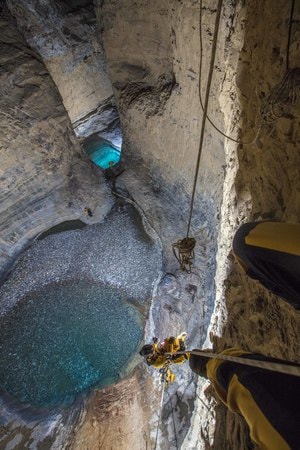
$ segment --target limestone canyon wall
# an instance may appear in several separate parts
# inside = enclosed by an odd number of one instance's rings
[[[199,242],[214,252],[210,241],[219,240],[215,263],[209,264],[209,257],[203,264],[200,254],[196,254],[196,264],[205,274],[216,273],[215,284],[202,282],[202,304],[211,292],[216,302],[206,343],[220,349],[232,345],[240,345],[250,350],[259,350],[282,358],[288,352],[290,359],[299,359],[299,350],[295,337],[300,330],[297,315],[289,306],[246,278],[229,260],[232,238],[239,224],[249,220],[269,219],[299,222],[299,101],[291,102],[289,95],[299,95],[299,72],[293,71],[293,93],[284,91],[274,102],[274,88],[279,86],[287,72],[287,57],[290,63],[288,69],[296,69],[299,65],[299,4],[295,6],[293,22],[290,18],[292,3],[263,1],[249,3],[225,1],[223,6],[208,115],[215,125],[234,140],[227,139],[211,125],[207,124],[196,198],[199,202],[192,229]],[[201,114],[198,91],[199,82],[198,78],[200,51],[199,28],[199,3],[190,1],[170,2],[103,2],[96,2],[98,16],[103,28],[102,34],[108,65],[120,110],[126,153],[144,176],[142,169],[144,163],[156,184],[155,189],[162,194],[161,174],[173,189],[174,197],[185,190],[190,193],[198,148]],[[205,397],[206,408],[200,401],[183,448],[205,448],[209,441],[213,448],[251,448],[244,422],[218,405],[217,427],[215,432],[213,418],[206,413],[213,401],[210,389]],[[217,3],[202,2],[202,35],[203,55],[201,79],[201,91],[205,89]],[[155,223],[155,216],[160,215],[156,222],[167,223],[165,208],[155,212],[143,197],[145,191],[135,189],[134,194]],[[184,230],[184,217],[187,212],[183,202],[180,216],[172,217]],[[165,311],[156,317],[161,327],[167,315]],[[162,226],[159,233],[170,244],[170,237]],[[207,224],[206,234],[198,231]],[[291,33],[291,43],[288,51],[289,29]],[[199,421],[199,416],[204,417],[203,427]],[[203,396],[203,382],[198,391]],[[198,211],[204,209],[206,213],[197,215]],[[223,284],[231,269],[229,280]]]
[[[239,224],[249,220],[275,220],[291,222],[300,222],[299,207],[300,203],[299,184],[300,175],[299,130],[300,100],[290,101],[293,93],[299,92],[299,51],[299,5],[296,1],[292,24],[290,20],[292,2],[260,2],[252,2],[241,9],[240,23],[244,23],[244,39],[233,84],[240,106],[232,111],[233,124],[237,122],[243,131],[242,140],[246,145],[226,142],[226,171],[221,218],[222,233],[218,236],[218,264],[216,278],[217,287],[215,307],[209,331],[210,338],[218,351],[229,346],[240,346],[249,350],[298,361],[300,357],[297,336],[300,330],[299,316],[293,308],[247,277],[233,261],[230,254],[233,235]],[[204,405],[199,403],[186,444],[198,438],[201,442],[204,435],[213,448],[236,449],[252,448],[244,421],[220,405],[210,415]],[[289,60],[289,69],[296,70],[291,74],[295,77],[293,87],[278,89],[287,73],[287,55]],[[213,403],[210,390],[202,383],[198,392],[208,409]],[[291,32],[290,48],[288,53],[289,28]],[[221,98],[221,107],[225,107],[225,98]],[[201,423],[201,414],[205,414],[205,422]]]
[[[76,140],[69,118],[64,108],[59,94],[53,81],[39,56],[31,50],[18,30],[11,16],[6,8],[1,7],[1,100],[1,214],[0,218],[1,238],[1,247],[0,266],[2,275],[14,258],[27,243],[31,239],[50,226],[61,221],[82,216],[86,202],[93,204],[96,197],[103,197],[103,211],[99,211],[100,217],[107,208],[105,204],[106,188],[101,181]]]
[[[213,125],[207,120],[190,234],[197,238],[195,265],[192,275],[180,275],[171,244],[185,236],[198,151],[202,114],[199,98],[199,84],[203,102],[209,70],[217,2],[189,0],[93,0],[64,1],[44,0],[8,0],[1,3],[0,66],[1,163],[0,268],[2,274],[31,239],[54,224],[73,218],[82,218],[84,206],[90,206],[95,211],[93,220],[100,221],[110,208],[112,201],[102,173],[87,160],[75,135],[83,138],[95,133],[121,144],[119,114],[122,128],[124,173],[117,179],[118,193],[136,205],[159,236],[164,253],[162,278],[155,291],[144,337],[171,335],[187,329],[190,346],[212,346],[218,350],[233,345],[279,357],[300,358],[297,340],[300,330],[299,318],[292,308],[246,277],[231,259],[231,239],[239,225],[248,220],[271,219],[296,222],[300,221],[299,72],[293,71],[292,100],[285,88],[271,101],[270,95],[284,78],[287,70],[299,67],[300,5],[296,1],[292,26],[290,22],[291,3],[283,0],[223,1],[208,113]],[[152,372],[141,365],[132,375],[117,386],[93,394],[85,404],[80,424],[73,433],[63,437],[62,448],[140,449],[155,445],[161,390]],[[252,448],[244,422],[221,406],[207,384],[197,380],[186,367],[176,372],[177,380],[166,396],[158,436],[159,448],[248,450]],[[290,49],[286,53],[289,29],[291,33]],[[232,138],[227,140],[215,127]]]
[[[87,137],[94,133],[97,133],[121,147],[121,135],[119,123],[119,116],[116,107],[110,80],[107,74],[104,53],[96,32],[97,28],[96,19],[92,1],[70,2],[51,1],[43,2],[38,0],[22,1],[9,0],[7,3],[10,11],[17,20],[19,30],[23,33],[29,45],[39,54],[48,70],[61,96],[76,134],[82,137]]]

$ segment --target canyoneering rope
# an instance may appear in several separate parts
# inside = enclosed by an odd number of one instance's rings
[[[192,262],[194,255],[194,249],[196,242],[194,238],[189,237],[194,206],[194,205],[197,182],[199,173],[202,150],[203,146],[209,99],[214,66],[216,53],[217,40],[219,29],[220,20],[222,8],[222,0],[219,0],[217,10],[215,21],[213,42],[212,46],[210,63],[205,95],[205,100],[201,124],[201,128],[198,151],[191,198],[189,215],[188,220],[186,236],[184,239],[180,240],[173,244],[173,251],[176,258],[180,264],[180,269],[189,273],[191,272]]]
[[[160,405],[158,419],[158,423],[156,431],[156,435],[155,444],[154,450],[158,449],[157,448],[158,440],[159,428],[161,420],[162,413],[163,401],[164,397],[165,383],[163,383],[162,387],[162,391]]]
[[[243,145],[251,145],[255,143],[258,137],[262,127],[263,121],[262,117],[256,133],[254,137],[251,141],[247,142],[242,141],[234,138],[228,135],[219,128],[212,120],[208,115],[207,112],[205,113],[203,103],[201,91],[201,84],[202,68],[203,52],[202,29],[202,0],[200,0],[200,8],[199,27],[200,47],[200,51],[199,74],[199,88],[198,88],[200,104],[204,115],[206,113],[206,119],[213,127],[217,132],[227,139],[233,142]]]
[[[284,106],[295,104],[299,97],[300,89],[300,68],[296,67],[291,69],[289,60],[290,52],[291,36],[294,12],[295,0],[292,0],[290,13],[287,45],[286,58],[286,73],[285,75],[279,84],[272,88],[268,96],[261,109],[261,114],[266,122],[272,123],[277,119],[286,115],[286,113],[282,110]],[[288,111],[288,116],[290,116],[290,111]],[[275,107],[277,107],[277,111],[275,111]]]
[[[282,107],[295,104],[298,98],[300,90],[300,68],[295,68],[289,70],[284,77],[281,82],[272,89],[269,94],[267,101],[262,106],[262,113],[263,113],[265,122],[272,123],[277,119],[285,115],[282,111]],[[279,108],[275,111],[275,107]]]
[[[286,364],[277,362],[266,361],[255,359],[246,359],[247,354],[245,354],[245,357],[234,356],[219,354],[214,353],[196,349],[192,350],[188,350],[176,352],[176,355],[185,354],[187,353],[206,357],[212,359],[218,359],[226,361],[234,362],[240,364],[264,369],[276,372],[295,376],[300,377],[300,366],[295,362],[289,362],[288,360]],[[172,355],[172,353],[165,353],[168,355]]]
[[[217,41],[222,8],[222,4],[223,0],[219,0],[217,10],[215,21],[213,41],[211,53],[211,57],[208,76],[207,82],[206,86],[205,99],[201,124],[201,130],[199,143],[198,154],[196,164],[196,171],[195,171],[193,187],[191,200],[189,217],[186,237],[189,237],[194,204],[195,194],[199,171],[204,138],[208,107],[209,99],[214,66],[216,53]],[[202,6],[202,0],[201,1],[201,8]]]
[[[163,383],[161,398],[159,412],[159,418],[157,427],[156,432],[156,437],[154,450],[158,449],[157,448],[158,439],[159,427],[161,420],[162,413],[163,403],[165,388],[166,383]],[[172,402],[172,398],[168,392],[169,400],[169,401],[171,405],[172,417],[174,432],[175,439],[176,445],[176,450],[178,449],[178,443],[177,432],[175,424],[174,410]]]
[[[283,96],[287,97],[289,103],[294,103],[297,98],[297,78],[300,78],[300,69],[289,69],[289,60],[291,33],[295,0],[292,1],[289,25],[287,48],[286,67],[287,72],[282,82],[271,91],[260,111],[260,121],[257,130],[253,139],[249,141],[243,141],[229,136],[217,127],[208,115],[208,109],[210,92],[213,75],[216,54],[218,37],[222,7],[222,0],[219,0],[216,14],[209,70],[206,87],[204,105],[201,92],[201,83],[203,52],[202,31],[202,0],[200,0],[200,11],[199,24],[200,46],[199,81],[199,100],[203,112],[202,117],[200,137],[190,205],[186,237],[178,241],[172,245],[174,255],[180,265],[181,270],[190,273],[193,259],[196,240],[190,237],[190,232],[197,184],[205,132],[206,119],[217,132],[227,139],[241,145],[253,145],[257,140],[261,131],[263,124],[268,122],[268,115],[265,106],[270,106],[271,109],[276,102]],[[289,375],[300,377],[300,366],[295,362],[286,361],[286,363],[275,362],[236,356],[218,354],[201,350],[194,349],[181,351],[175,353],[176,355],[191,354],[197,355],[212,359],[216,359],[227,361]],[[165,383],[163,384],[158,423],[156,432],[155,449],[157,450],[158,436],[163,404]],[[173,407],[170,395],[169,396],[172,413],[175,439],[177,444],[177,439]],[[174,356],[174,353],[166,353],[166,355]],[[204,405],[209,410],[208,406],[199,398]],[[273,112],[273,117],[277,117]]]
[[[299,77],[299,69],[290,69],[289,64],[289,59],[291,35],[291,30],[292,28],[295,0],[292,0],[289,22],[289,26],[287,46],[286,63],[286,70],[291,72],[290,74],[286,74],[282,82],[272,90],[260,110],[260,121],[256,132],[252,140],[246,141],[234,138],[224,132],[215,124],[211,118],[207,115],[207,120],[217,132],[227,139],[238,144],[247,146],[252,145],[256,142],[258,138],[264,123],[272,122],[280,116],[273,113],[273,117],[270,119],[269,109],[273,112],[272,109],[275,99],[278,100],[280,88],[282,90],[284,85],[285,90],[291,89],[292,93],[291,97],[295,98],[294,92],[295,88],[294,87],[295,83],[287,83],[285,79],[292,80]],[[199,75],[199,96],[200,104],[204,115],[204,109],[201,91],[202,62],[203,56],[202,29],[202,0],[200,0],[199,37],[200,35],[200,52]]]
[[[232,362],[244,365],[258,368],[284,374],[300,377],[300,365],[295,362],[285,361],[286,362],[266,361],[253,358],[250,352],[251,358],[247,358],[247,353],[243,354],[243,356],[234,356],[214,353],[209,351],[194,349],[192,350],[186,350],[175,352],[166,352],[165,355],[169,356],[190,354],[191,355],[195,355],[202,356],[206,358],[223,360],[224,361]],[[154,450],[157,449],[159,430],[162,415],[165,387],[166,383],[163,383],[158,416],[158,420]],[[169,394],[169,399],[171,406],[174,434],[177,446],[178,446],[176,426],[175,425],[175,420],[171,396]],[[209,410],[206,404],[203,405]],[[203,402],[203,401],[199,398]]]
[[[202,0],[200,0],[199,17],[200,58],[199,63],[199,70],[198,91],[200,104],[203,112],[202,117],[200,138],[191,198],[187,229],[186,238],[178,241],[172,245],[174,254],[180,265],[180,269],[189,273],[191,272],[192,262],[194,255],[195,239],[189,237],[193,213],[196,189],[198,178],[205,131],[206,120],[212,125],[215,130],[225,138],[238,144],[247,146],[252,145],[257,141],[264,123],[271,123],[280,116],[274,112],[274,105],[281,104],[294,103],[298,97],[298,90],[300,90],[300,69],[289,69],[289,58],[291,37],[295,0],[292,0],[289,22],[286,62],[287,73],[281,83],[273,88],[260,109],[260,122],[253,138],[249,141],[245,141],[231,137],[220,129],[212,120],[208,115],[208,108],[211,84],[213,76],[214,67],[222,7],[222,0],[219,0],[216,15],[209,71],[207,80],[204,103],[203,102],[201,91],[201,85],[203,53],[202,28]],[[191,240],[194,239],[194,244]]]
[[[294,10],[295,4],[295,0],[292,0],[292,2],[290,14],[289,24],[288,37],[287,46],[286,65],[286,71],[289,71],[290,69],[289,58],[290,48],[291,38],[291,34],[293,19]]]
[[[171,395],[167,392],[168,396],[169,396],[169,400],[171,407],[172,414],[172,418],[174,433],[176,448],[176,450],[178,450],[178,440],[177,436],[176,423],[174,413],[174,409]]]

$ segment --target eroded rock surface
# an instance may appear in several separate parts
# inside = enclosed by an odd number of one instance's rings
[[[201,281],[196,287],[208,295],[216,295],[216,304],[206,345],[215,344],[216,350],[236,343],[254,351],[261,339],[266,339],[264,351],[269,353],[268,337],[256,327],[249,329],[252,305],[244,309],[245,302],[251,304],[252,295],[260,297],[260,290],[245,289],[245,293],[228,292],[228,312],[224,297],[224,282],[228,273],[232,238],[238,225],[247,220],[263,218],[287,221],[299,221],[299,154],[298,150],[299,110],[297,103],[288,106],[286,97],[273,111],[278,117],[270,117],[270,111],[266,111],[272,88],[282,81],[286,72],[287,44],[291,6],[283,3],[271,9],[265,1],[258,6],[228,1],[223,6],[208,115],[218,129],[232,137],[233,141],[225,139],[211,124],[207,124],[196,199],[200,201],[194,211],[193,232],[209,249],[205,256],[214,254],[213,245],[207,243],[207,235],[214,243],[218,238],[217,266],[207,264],[204,270],[208,278],[216,269],[216,285]],[[190,192],[198,147],[201,112],[199,104],[199,4],[185,1],[166,5],[143,2],[125,2],[104,2],[96,2],[98,16],[103,25],[103,40],[113,84],[120,107],[127,155],[131,165],[123,177],[131,192],[156,224],[163,241],[167,268],[171,260],[169,250],[174,229],[166,224],[176,221],[179,229],[184,230],[184,218],[188,215],[184,195]],[[209,441],[213,447],[246,448],[250,445],[244,423],[218,407],[218,426],[215,432],[207,426],[209,419],[205,419],[204,429],[198,423],[199,433],[192,427],[195,439],[185,441],[186,448],[205,446]],[[202,97],[206,85],[216,10],[216,6],[203,2],[201,22],[203,54],[201,81]],[[265,321],[277,315],[276,310],[282,307],[285,319],[276,319],[279,343],[285,327],[291,335],[290,348],[297,349],[292,343],[298,328],[297,314],[277,299],[272,313],[267,308],[254,313],[255,321],[266,313]],[[169,328],[161,323],[173,324],[178,298],[159,299],[164,311],[153,322],[166,332]],[[298,12],[296,7],[294,16],[289,55],[290,68],[296,68],[299,62],[296,51],[298,36]],[[137,188],[139,180],[131,181],[130,172],[134,163],[137,174],[145,164],[150,175],[152,191]],[[167,198],[166,192],[171,184],[180,210],[175,219],[163,200],[159,209],[154,197]],[[217,340],[222,334],[229,313],[245,317],[245,323],[236,319],[239,326],[230,327],[231,339]],[[161,79],[170,80],[168,90],[161,85]],[[225,434],[225,414],[231,417]],[[273,356],[282,356],[281,352],[273,348]],[[207,224],[206,236],[199,232]],[[170,184],[167,189],[162,179],[167,180]],[[197,252],[196,267],[200,259]],[[238,147],[239,142],[248,144]],[[297,353],[290,357],[298,358]],[[169,444],[161,442],[162,447]]]
[[[121,134],[118,114],[115,103],[110,80],[107,74],[104,53],[96,32],[97,27],[95,14],[92,1],[70,2],[29,0],[19,1],[9,0],[7,3],[12,14],[17,20],[19,30],[23,33],[28,43],[41,57],[58,89],[77,136],[86,137],[94,133],[99,133],[102,137],[111,141],[116,145],[121,146]]]
[[[39,233],[54,224],[72,218],[82,216],[87,201],[91,208],[96,208],[95,198],[102,198],[103,202],[98,211],[100,218],[109,207],[110,202],[106,196],[106,188],[83,153],[75,137],[68,117],[65,111],[56,87],[40,59],[27,45],[14,24],[8,12],[5,8],[1,14],[1,98],[0,102],[1,118],[1,215],[0,219],[1,241],[1,274],[7,268],[11,261],[25,244]]]
[[[287,97],[270,109],[270,93],[283,79],[286,73],[287,45],[291,5],[281,0],[275,4],[265,1],[248,4],[226,0],[223,5],[208,114],[214,125],[237,141],[228,140],[207,122],[192,222],[191,233],[197,240],[194,274],[179,275],[177,262],[172,255],[172,243],[185,236],[190,208],[190,197],[199,145],[202,111],[199,101],[199,81],[203,100],[207,78],[217,2],[203,1],[201,15],[203,49],[200,80],[200,12],[198,2],[191,0],[176,2],[117,0],[96,0],[95,4],[98,23],[97,37],[103,39],[107,63],[123,126],[125,171],[117,180],[118,193],[141,207],[149,222],[161,239],[165,274],[156,289],[145,333],[146,340],[188,330],[188,346],[213,346],[217,350],[234,345],[276,356],[299,360],[299,315],[286,304],[246,277],[230,258],[232,238],[238,226],[248,220],[271,219],[296,222],[300,221],[299,176],[299,104],[287,102]],[[59,98],[42,64],[16,31],[8,37],[8,27],[2,35],[3,53],[9,71],[1,74],[7,97],[3,106],[6,179],[3,201],[10,214],[3,222],[3,258],[9,259],[19,251],[18,241],[14,244],[13,231],[17,239],[34,235],[48,224],[79,215],[88,200],[92,207],[98,205],[95,222],[106,212],[99,205],[104,199],[100,173],[93,179],[93,172],[82,158],[77,144],[69,145],[73,138]],[[103,53],[95,38],[95,21],[90,2],[20,1],[8,0],[8,4],[28,42],[40,54],[59,89],[78,136],[100,129],[108,122],[114,130],[115,117],[109,82],[95,71],[104,69]],[[130,379],[90,398],[70,448],[148,448],[155,443],[161,391],[156,373],[143,365]],[[158,437],[159,448],[248,450],[252,447],[244,421],[221,406],[207,383],[199,382],[195,395],[196,380],[187,367],[176,371],[177,381],[166,395]],[[289,68],[294,70],[299,64],[299,8],[296,4],[291,32]],[[133,415],[138,435],[131,433],[129,418]],[[296,75],[294,91],[297,100],[299,85]],[[25,221],[29,207],[32,219]],[[8,44],[14,47],[13,55],[8,49]],[[61,149],[72,148],[72,154]],[[93,193],[99,193],[96,203]]]
[[[276,357],[299,361],[300,357],[297,336],[300,330],[299,314],[281,299],[271,294],[258,283],[248,278],[241,270],[230,255],[233,235],[239,225],[249,220],[275,220],[299,223],[299,179],[299,126],[300,108],[299,99],[291,103],[284,88],[284,95],[274,99],[274,90],[284,79],[287,69],[287,45],[291,4],[280,3],[270,10],[266,1],[257,5],[253,4],[236,11],[237,15],[230,39],[235,42],[239,25],[245,22],[243,43],[235,74],[237,107],[232,109],[233,125],[238,123],[242,131],[240,141],[247,144],[226,143],[226,172],[221,219],[221,232],[218,239],[216,286],[216,302],[206,345],[213,345],[217,351],[230,346],[237,346]],[[199,403],[199,414],[195,415],[186,445],[195,439],[197,427],[202,437],[198,434],[199,441],[204,449],[203,436],[213,449],[253,449],[245,422],[221,405],[209,411]],[[294,51],[298,39],[299,11],[296,7],[292,26],[289,60],[291,70],[299,65],[299,55]],[[211,404],[213,394],[206,384],[200,383],[199,395],[206,406]],[[299,88],[289,86],[289,96]],[[220,101],[223,109],[227,107],[224,96]],[[209,425],[215,421],[215,429]],[[269,98],[272,93],[274,103]],[[204,413],[205,421],[200,421]]]
[[[98,20],[102,27],[103,42],[110,74],[121,116],[125,151],[131,161],[140,160],[145,163],[155,181],[158,171],[168,182],[184,184],[190,190],[194,174],[199,144],[201,113],[198,90],[199,46],[199,6],[193,2],[186,1],[174,3],[155,1],[150,4],[146,1],[120,1],[95,2]],[[213,145],[208,145],[212,138],[208,136],[206,144],[207,150],[203,151],[203,170],[200,176],[204,192],[209,189],[209,198],[216,203],[217,208],[219,192],[222,187],[224,154],[222,142],[215,141]],[[219,79],[213,81],[212,97],[217,100],[220,90]],[[214,14],[208,9],[206,16],[209,28],[214,20]],[[218,67],[223,70],[222,48],[216,62]],[[207,64],[208,58],[205,52],[203,66]],[[222,113],[218,115],[223,123]]]
[[[78,427],[78,431],[71,442],[71,448],[75,450],[80,450],[89,448],[94,450],[110,449],[108,448],[116,449],[120,448],[138,450],[142,448],[152,448],[155,442],[156,437],[154,423],[148,422],[153,410],[159,411],[160,406],[158,398],[147,394],[156,388],[151,378],[145,376],[144,371],[136,370],[129,380],[124,380],[117,385],[100,391],[89,401],[86,415],[82,421],[82,425]]]

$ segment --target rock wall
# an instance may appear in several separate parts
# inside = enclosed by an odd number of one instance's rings
[[[156,179],[158,169],[168,183],[183,183],[190,193],[199,145],[201,114],[198,91],[198,72],[200,60],[199,29],[199,4],[185,0],[181,2],[159,1],[148,2],[143,0],[137,1],[96,1],[96,12],[102,27],[102,35],[109,71],[120,111],[125,144],[125,153],[130,156],[130,160],[141,159]],[[223,181],[223,171],[221,167],[224,161],[223,143],[217,141],[212,145],[210,135],[205,142],[203,153],[203,170],[200,183],[203,191],[210,190],[210,198],[216,198],[216,203]],[[209,29],[214,19],[213,9],[205,8],[206,25]],[[217,99],[220,91],[218,80],[214,79],[212,93],[213,99]],[[223,67],[222,47],[216,63],[220,71]],[[209,56],[205,53],[202,67],[206,67]],[[217,114],[222,124],[222,114]]]
[[[1,123],[0,141],[1,145],[1,175],[0,180],[1,202],[0,231],[0,271],[1,275],[7,269],[13,259],[27,243],[39,233],[56,223],[83,215],[83,208],[88,204],[92,209],[98,205],[96,199],[102,198],[103,202],[95,216],[101,217],[110,205],[106,198],[106,188],[95,170],[84,155],[77,141],[55,85],[38,55],[28,47],[6,8],[1,5],[1,35],[0,39],[1,63],[1,97],[0,101]]]
[[[300,327],[293,310],[258,286],[250,288],[245,276],[236,274],[237,267],[232,267],[232,274],[226,284],[234,286],[225,293],[224,280],[228,277],[232,238],[238,225],[248,220],[269,219],[292,221],[299,221],[299,163],[298,141],[299,109],[297,104],[288,104],[286,96],[270,112],[270,94],[272,89],[281,82],[286,72],[287,46],[291,6],[282,1],[275,6],[269,1],[251,3],[224,1],[223,6],[215,68],[208,114],[215,126],[234,139],[229,141],[211,125],[207,125],[196,198],[200,202],[196,205],[192,231],[213,259],[215,249],[210,242],[218,240],[216,263],[202,262],[198,252],[196,256],[196,267],[206,270],[207,279],[212,273],[216,284],[200,281],[196,285],[203,295],[212,295],[216,301],[206,345],[220,349],[233,344],[256,350],[264,343],[264,352],[283,357],[288,347],[293,349],[290,358],[300,358],[293,339]],[[192,180],[198,148],[201,113],[198,91],[198,80],[200,48],[199,35],[199,2],[131,2],[96,2],[98,19],[102,24],[103,39],[109,69],[121,114],[128,168],[124,179],[135,197],[157,225],[165,247],[166,266],[170,268],[170,254],[166,248],[171,242],[170,217],[183,230],[188,201]],[[244,422],[237,418],[220,406],[211,409],[211,416],[206,413],[213,401],[212,392],[208,390],[205,400],[205,407],[199,401],[189,435],[182,448],[205,448],[210,441],[212,448],[251,448]],[[217,3],[203,2],[201,22],[203,53],[201,80],[202,92],[206,84]],[[149,171],[150,184],[160,198],[172,191],[182,214],[173,217],[163,201],[160,208],[149,202],[150,192],[136,187],[141,185],[136,174],[134,182],[129,180],[132,165],[146,180]],[[299,37],[298,6],[295,7],[289,55],[290,69],[299,65]],[[165,331],[176,314],[176,307],[164,297],[161,311],[153,322]],[[201,404],[204,424],[197,423],[198,431],[194,428]],[[217,410],[217,429],[208,425]],[[298,92],[298,73],[294,72],[294,94]],[[281,336],[286,333],[290,336],[282,348]],[[277,329],[273,336],[271,324],[275,316]],[[209,304],[200,297],[197,301],[209,310]],[[258,307],[258,300],[262,295],[266,302]],[[203,400],[203,382],[198,393]],[[206,227],[206,235],[198,231]],[[278,349],[274,350],[274,342],[278,342]]]
[[[300,202],[299,187],[300,173],[299,134],[300,100],[291,103],[286,93],[274,101],[274,88],[279,86],[287,72],[287,45],[292,2],[280,2],[275,5],[268,1],[245,4],[238,2],[233,24],[231,40],[235,42],[237,29],[242,25],[244,37],[233,81],[233,87],[238,106],[232,110],[232,126],[237,125],[242,129],[241,139],[246,145],[227,141],[225,145],[226,155],[226,171],[221,219],[221,232],[218,239],[216,286],[216,301],[206,345],[213,345],[217,351],[233,345],[277,357],[299,361],[300,357],[297,336],[300,330],[299,316],[294,309],[245,275],[234,261],[230,254],[233,235],[239,225],[249,220],[262,220],[267,219],[291,222],[300,222],[299,207]],[[198,393],[200,398],[184,448],[189,448],[190,443],[198,441],[199,448],[206,448],[207,441],[212,449],[253,449],[245,422],[221,405],[211,408],[214,401],[212,392],[205,383],[200,383]],[[291,31],[291,42],[289,54],[290,69],[298,68],[300,55],[295,50],[299,45],[299,6],[296,5]],[[298,92],[299,86],[296,75],[293,92]],[[225,97],[221,101],[222,108],[226,108]]]
[[[124,136],[124,154],[125,172],[117,179],[118,193],[139,204],[162,240],[165,275],[157,288],[145,333],[147,338],[189,330],[189,346],[213,345],[217,351],[232,344],[278,356],[299,359],[299,317],[290,307],[247,278],[230,259],[232,236],[239,225],[247,220],[270,219],[298,222],[300,218],[299,153],[299,103],[290,103],[286,94],[270,108],[270,92],[283,78],[286,72],[287,44],[291,4],[283,1],[259,0],[252,2],[225,0],[223,4],[208,116],[218,128],[238,141],[228,140],[207,122],[191,231],[197,240],[194,274],[179,276],[177,263],[172,254],[172,243],[185,235],[190,203],[190,197],[199,145],[202,111],[199,100],[199,83],[203,99],[207,80],[217,3],[204,0],[200,11],[198,1],[95,0],[98,39],[103,40],[112,88],[105,72],[104,56],[95,36],[96,25],[89,0],[61,2],[6,0],[29,44],[40,56],[27,46],[7,11],[2,8],[0,41],[2,60],[6,67],[1,66],[1,170],[1,267],[3,271],[28,240],[44,229],[67,218],[81,217],[83,206],[97,207],[94,221],[102,218],[109,206],[101,175],[88,164],[74,138],[70,122],[61,102],[62,98],[77,134],[83,136],[99,130],[109,136],[116,136],[117,117],[111,93],[116,95]],[[158,420],[157,413],[160,391],[156,382],[152,383],[153,372],[142,369],[118,386],[90,397],[79,427],[73,437],[73,447],[110,448],[111,441],[120,448],[137,448],[155,443]],[[195,396],[195,380],[186,368],[177,373],[177,383],[165,399],[162,425],[159,430],[160,449],[178,448],[251,449],[245,423],[218,404],[211,389],[200,381]],[[289,56],[290,68],[299,66],[299,7],[296,3]],[[130,434],[128,418],[132,413],[138,433]],[[299,91],[299,76],[295,70],[293,80],[296,99]],[[40,58],[42,58],[60,92],[60,96]],[[119,394],[124,401],[118,405]]]
[[[199,97],[199,82],[204,100],[205,89],[212,46],[212,35],[216,13],[215,5],[207,5],[201,10],[203,56],[200,60],[200,13],[199,4],[188,1],[177,2],[115,1],[96,2],[97,17],[102,29],[102,36],[108,67],[119,108],[124,140],[124,157],[126,169],[119,182],[119,186],[125,187],[143,209],[161,238],[164,250],[165,271],[173,274],[168,274],[163,278],[153,302],[145,338],[149,340],[153,335],[162,336],[175,334],[185,329],[189,332],[188,346],[201,346],[204,342],[215,296],[216,245],[219,227],[219,216],[223,191],[225,154],[222,138],[214,136],[211,128],[207,127],[203,148],[192,223],[191,233],[197,240],[194,274],[182,276],[178,274],[178,264],[172,254],[172,243],[186,235],[192,187],[199,147],[202,113]],[[237,38],[232,46],[228,24],[233,7],[232,2],[226,2],[220,32],[220,37],[215,64],[216,68],[212,82],[209,112],[221,128],[229,127],[229,114],[232,103],[230,82],[234,68],[227,66],[230,54],[232,62],[237,64],[241,44]],[[194,379],[188,367],[177,370],[177,384],[168,390],[163,411],[164,420],[160,426],[159,448],[164,449],[181,447],[189,424],[195,396]],[[227,110],[220,109],[220,93],[227,97]],[[199,79],[200,61],[203,68]]]
[[[41,57],[58,89],[75,131],[78,136],[85,137],[98,132],[103,137],[111,141],[116,145],[121,146],[121,135],[118,112],[115,103],[110,80],[107,74],[103,50],[96,33],[96,20],[92,1],[70,2],[31,0],[18,1],[8,0],[7,3],[11,12],[17,21],[19,30],[23,33],[28,43]]]

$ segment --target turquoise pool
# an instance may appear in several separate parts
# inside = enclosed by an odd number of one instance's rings
[[[110,162],[113,165],[117,164],[120,160],[121,154],[120,150],[105,141],[98,141],[96,142],[91,142],[85,145],[85,150],[88,155],[93,162],[100,167],[107,170],[110,166]]]
[[[113,383],[117,380],[121,371],[140,344],[142,337],[141,317],[137,310],[125,302],[120,291],[96,283],[83,280],[73,281],[50,285],[39,291],[32,293],[18,303],[16,307],[0,320],[1,331],[0,344],[0,383],[9,395],[21,402],[38,407],[50,407],[70,404],[79,393],[86,392],[95,386],[100,387]]]

